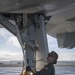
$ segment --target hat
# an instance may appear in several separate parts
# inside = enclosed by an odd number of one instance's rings
[[[48,52],[48,56],[54,57],[57,61],[58,58],[58,54],[56,52],[52,51],[49,53]]]

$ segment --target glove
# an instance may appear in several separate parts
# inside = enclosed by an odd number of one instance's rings
[[[26,71],[31,71],[31,69],[28,65],[26,68]]]

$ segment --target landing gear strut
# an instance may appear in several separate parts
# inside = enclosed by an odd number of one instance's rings
[[[44,14],[27,14],[29,15],[25,14],[15,14],[14,17],[16,24],[17,25],[14,25],[9,21],[1,14],[0,15],[0,23],[7,29],[16,36],[17,36],[18,39],[21,45],[23,53],[23,61],[24,59],[23,63],[24,61],[23,66],[23,71],[26,70],[26,65],[27,66],[30,66],[31,69],[36,69],[34,70],[39,69],[40,69],[45,65],[46,61],[46,56],[48,52],[47,36],[46,35],[46,21],[45,23],[46,17],[45,18]],[[25,74],[22,73],[22,75],[26,75],[29,73],[26,71],[25,71]]]

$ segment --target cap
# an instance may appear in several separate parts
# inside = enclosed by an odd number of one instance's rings
[[[58,54],[56,52],[52,51],[49,53],[48,52],[48,56],[54,57],[57,61],[58,58]]]

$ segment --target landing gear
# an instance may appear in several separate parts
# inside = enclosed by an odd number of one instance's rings
[[[46,61],[46,56],[48,52],[48,47],[46,33],[45,17],[43,14],[36,14],[32,15],[33,14],[27,16],[28,23],[26,24],[28,25],[23,26],[26,28],[24,32],[26,36],[26,38],[28,38],[30,42],[37,46],[37,48],[36,49],[31,47],[30,45],[26,44],[25,48],[26,52],[26,58],[27,62],[26,66],[30,66],[32,70],[33,69],[36,69],[34,70],[39,69],[40,69],[45,65]],[[22,15],[25,16],[25,14]]]
[[[27,71],[24,70],[26,70],[26,66],[30,66],[31,69],[36,69],[34,70],[39,69],[40,69],[45,65],[46,61],[46,56],[48,52],[47,36],[46,35],[46,21],[45,23],[46,17],[45,18],[44,14],[14,14],[14,19],[16,23],[16,25],[14,25],[10,22],[1,14],[0,15],[0,21],[3,26],[16,36],[17,36],[18,39],[22,48],[23,54],[23,68],[22,73],[21,75],[27,75],[27,74],[29,75]],[[24,71],[25,74],[23,74]]]

